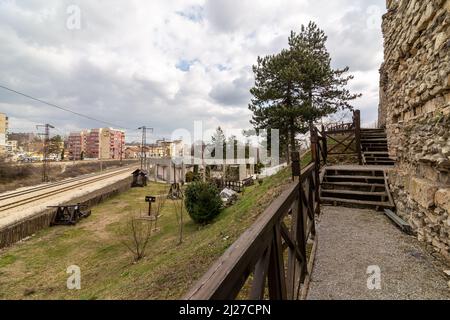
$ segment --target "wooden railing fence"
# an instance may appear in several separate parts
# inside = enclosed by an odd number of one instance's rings
[[[319,181],[319,173],[323,160],[319,138],[314,134],[312,141],[312,162],[302,170],[300,166],[300,156],[298,152],[292,154],[292,170],[293,182],[259,217],[255,223],[219,258],[207,272],[191,289],[184,297],[189,300],[230,300],[238,298],[247,298],[253,300],[272,299],[270,300],[299,299],[305,297],[308,286],[318,239],[316,234],[315,221],[316,216],[320,214]]]
[[[322,125],[321,131],[315,128],[311,129],[313,131],[317,131],[317,135],[321,145],[320,149],[323,159],[325,159],[325,163],[329,156],[344,155],[355,155],[358,157],[358,161],[360,165],[363,163],[363,157],[361,149],[361,123],[360,110],[355,110],[353,114],[353,118],[351,123],[346,123]]]
[[[352,123],[323,126],[321,131],[314,126],[310,125],[312,162],[302,169],[300,165],[300,154],[296,152],[291,154],[293,182],[259,217],[255,223],[241,235],[237,241],[223,254],[185,296],[186,300],[227,300],[247,298],[254,300],[268,299],[273,300],[292,300],[305,298],[308,289],[318,238],[316,231],[315,219],[320,213],[320,192],[321,168],[326,165],[328,156],[342,154],[357,154],[360,161],[362,161],[360,143],[361,136],[360,113],[358,109],[354,114]],[[329,146],[329,140],[334,141],[333,146]],[[343,150],[338,150],[339,145]]]

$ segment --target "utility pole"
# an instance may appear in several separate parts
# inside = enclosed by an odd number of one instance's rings
[[[37,129],[41,128],[45,128],[45,132],[43,134],[39,134],[39,135],[44,137],[43,158],[42,180],[42,182],[49,182],[48,171],[48,160],[50,133],[50,129],[54,129],[55,127],[49,124],[44,124],[46,125],[37,125],[36,127]]]
[[[103,172],[103,164],[102,155],[103,150],[102,145],[103,134],[103,130],[101,129],[99,129],[99,154],[100,168],[100,172]]]
[[[141,170],[145,170],[143,169],[147,167],[147,156],[145,150],[145,149],[147,142],[147,130],[150,130],[153,134],[153,128],[150,128],[146,126],[141,126],[143,127],[139,127],[138,130],[142,130],[142,134],[141,151]]]
[[[120,142],[120,167],[124,166],[123,165],[123,140],[122,142],[123,137],[121,133]]]

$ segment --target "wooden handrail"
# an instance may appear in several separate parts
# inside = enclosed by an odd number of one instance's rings
[[[317,210],[318,199],[315,190],[318,186],[318,179],[316,173],[317,164],[313,162],[303,169],[300,174],[279,197],[275,199],[250,228],[246,230],[232,246],[217,260],[207,272],[191,289],[184,298],[188,300],[231,300],[237,297],[246,283],[249,276],[253,273],[253,279],[249,299],[263,299],[266,286],[268,287],[270,299],[295,299],[299,297],[299,292],[303,282],[309,277],[310,270],[307,270],[308,260],[306,253],[306,248],[308,237],[314,239],[315,233],[315,222],[314,215]],[[288,250],[288,261],[284,261],[284,250]],[[289,227],[285,222],[285,218],[292,219]],[[310,187],[314,187],[314,193],[309,192]]]
[[[325,126],[323,124],[320,136],[321,144],[325,151],[324,158],[326,159],[330,155],[351,155],[349,154],[357,155],[359,164],[362,164],[363,160],[362,156],[361,139],[361,121],[360,110],[355,110],[353,113],[353,118],[351,123],[329,124]],[[336,143],[330,149],[328,146],[328,139],[332,140]],[[341,146],[342,152],[335,151]],[[337,135],[340,139],[336,137]]]
[[[310,124],[312,162],[302,170],[300,163],[300,155],[297,151],[291,154],[293,181],[281,195],[275,199],[250,228],[245,231],[196,283],[185,296],[185,300],[231,300],[239,297],[244,288],[249,288],[247,298],[254,300],[261,300],[266,298],[266,289],[268,289],[269,299],[277,300],[305,298],[310,279],[317,240],[315,221],[316,216],[320,214],[320,193],[321,167],[327,163],[327,135],[324,127],[321,132]],[[312,250],[307,250],[307,243],[313,243]]]
[[[222,299],[235,299],[240,290],[246,281],[257,261],[267,248],[271,240],[269,234],[271,233],[276,222],[280,220],[281,216],[288,212],[297,194],[299,182],[295,182],[265,210],[253,225],[243,233],[240,237],[214,264],[209,270],[188,293],[185,298],[197,300]]]

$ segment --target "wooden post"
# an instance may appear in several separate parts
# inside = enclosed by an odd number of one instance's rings
[[[268,273],[268,283],[270,300],[286,300],[287,296],[287,292],[285,274],[285,269],[283,261],[283,250],[280,229],[280,225],[276,224],[274,228],[273,240],[271,246],[270,259]]]
[[[313,207],[314,209],[315,202],[319,203],[318,204],[315,210],[315,214],[320,214],[320,173],[319,175],[320,167],[320,157],[318,145],[319,139],[317,130],[311,122],[310,126],[311,144],[312,161],[313,160],[315,165],[314,174],[314,196],[316,201],[313,201]]]
[[[149,205],[148,216],[150,217],[152,212],[152,208],[151,201],[149,201]]]
[[[325,127],[326,126],[322,125],[322,136],[323,142],[324,162],[325,166],[327,164],[328,150],[327,137]]]
[[[300,153],[298,152],[292,152],[291,155],[291,161],[292,175],[292,179],[294,182],[296,177],[300,177],[301,173],[300,162]]]
[[[173,172],[174,176],[173,179],[173,183],[175,184],[177,183],[176,174],[176,164],[177,163],[173,162]]]
[[[358,159],[359,165],[362,165],[362,160],[361,141],[361,125],[360,110],[355,110],[354,113],[355,130],[355,134],[356,150],[358,155]]]

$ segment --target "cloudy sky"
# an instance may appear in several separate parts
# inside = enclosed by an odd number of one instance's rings
[[[181,127],[192,131],[194,119],[204,121],[204,127],[249,128],[250,113],[247,106],[250,100],[249,90],[253,83],[252,65],[258,56],[276,53],[287,46],[287,39],[291,30],[298,31],[302,25],[313,19],[330,36],[327,45],[332,56],[334,68],[348,66],[355,76],[350,89],[364,94],[354,105],[362,110],[363,121],[369,123],[376,120],[378,100],[378,69],[382,61],[381,15],[385,12],[385,0],[259,0],[96,0],[0,0],[0,84],[36,97],[129,129],[145,125],[155,127],[154,137],[170,136],[173,130]],[[44,105],[0,89],[0,111],[9,115],[11,131],[33,131],[34,125],[49,122],[57,127],[57,133],[65,133],[82,128],[100,127],[104,125]],[[138,139],[137,131],[128,130],[129,139]]]

